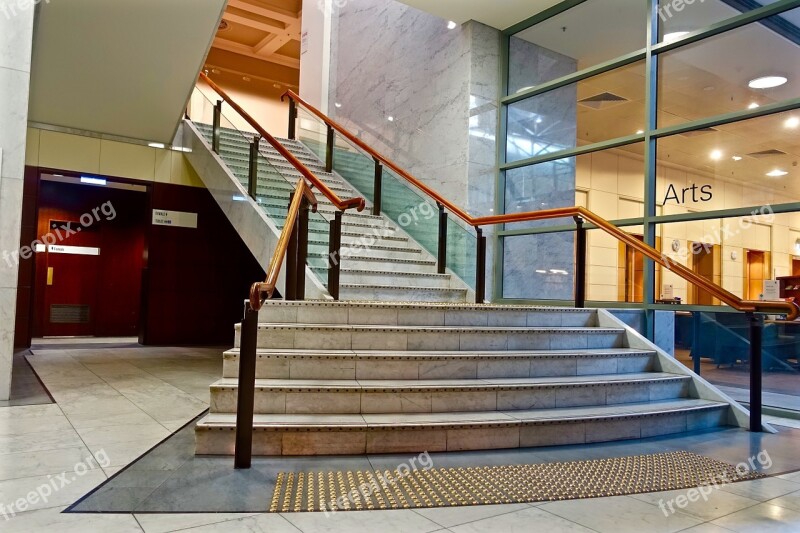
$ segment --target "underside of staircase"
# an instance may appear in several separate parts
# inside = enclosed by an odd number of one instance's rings
[[[253,453],[257,455],[305,455],[456,451],[578,444],[658,436],[742,423],[734,405],[684,368],[653,347],[630,341],[632,333],[601,310],[434,303],[304,302],[268,301],[259,316]],[[197,454],[232,454],[234,450],[239,346],[239,326],[235,348],[225,353],[223,377],[211,386],[211,412],[196,425]]]

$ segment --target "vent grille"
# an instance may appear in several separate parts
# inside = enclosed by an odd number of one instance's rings
[[[90,320],[90,305],[71,305],[55,304],[50,306],[50,323],[55,324],[88,324]]]
[[[780,150],[774,149],[769,149],[771,150],[766,150],[747,154],[747,156],[759,159],[771,157],[778,156],[786,155],[786,153]]]
[[[602,93],[579,100],[579,104],[594,109],[603,109],[623,104],[629,101],[629,100],[621,96],[607,92]]]

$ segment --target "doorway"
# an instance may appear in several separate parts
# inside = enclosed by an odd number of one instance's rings
[[[792,261],[792,276],[800,276],[800,259],[798,258],[793,258]]]
[[[693,272],[710,281],[718,285],[720,284],[721,270],[720,260],[721,256],[720,251],[720,246],[706,243],[692,242],[691,245],[691,267]],[[711,294],[697,286],[692,286],[690,293],[692,298],[689,303],[697,305],[718,305],[718,300]]]
[[[746,257],[745,260],[745,295],[746,299],[755,300],[759,299],[763,292],[763,280],[770,279],[769,272],[769,252],[754,250],[745,250]]]
[[[32,249],[35,254],[35,305],[33,337],[136,337],[139,333],[142,278],[144,261],[146,217],[148,202],[147,188],[143,186],[112,183],[98,178],[77,178],[43,174],[40,180],[37,228],[38,238]]]
[[[623,302],[640,303],[644,301],[644,255],[620,241],[619,246],[619,264],[621,265],[620,272],[618,300]],[[656,276],[655,287],[660,286],[660,282],[661,274],[660,269],[656,269]],[[644,242],[644,235],[632,234],[630,235],[641,242]],[[656,249],[661,251],[661,237],[656,237]]]

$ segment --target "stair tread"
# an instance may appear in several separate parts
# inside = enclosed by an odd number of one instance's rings
[[[349,301],[311,300],[297,301],[269,300],[264,303],[265,312],[269,312],[267,307],[315,307],[319,306],[330,307],[342,307],[346,308],[357,307],[372,307],[427,310],[432,309],[440,309],[458,311],[515,311],[538,312],[596,314],[596,309],[547,306],[535,306],[500,304],[489,303],[485,304],[479,304],[467,302],[457,303],[433,302],[395,302],[373,301]]]
[[[296,414],[254,414],[254,429],[326,429],[330,428],[360,430],[370,429],[420,427],[441,428],[482,425],[507,425],[516,426],[531,423],[590,420],[666,414],[729,407],[726,403],[688,398],[684,399],[624,404],[608,406],[555,408],[519,411],[487,411],[465,412],[368,414],[333,415],[319,414],[314,415]],[[209,413],[198,424],[198,429],[235,428],[236,415],[231,413]]]
[[[346,330],[355,331],[373,331],[377,332],[384,331],[419,332],[482,333],[513,333],[546,332],[607,334],[618,334],[625,331],[620,328],[599,327],[587,326],[558,326],[536,327],[491,326],[423,326],[384,325],[321,324],[282,323],[259,323],[258,328],[263,329],[285,330],[294,329],[308,329],[340,331]],[[241,326],[237,324],[237,329]]]
[[[581,376],[540,377],[528,378],[455,379],[383,380],[333,380],[311,379],[256,379],[256,389],[317,390],[352,390],[375,391],[450,389],[489,389],[546,387],[622,383],[643,383],[690,380],[689,376],[664,372],[642,372],[625,374],[601,374]],[[223,378],[212,384],[212,388],[238,388],[238,378]]]

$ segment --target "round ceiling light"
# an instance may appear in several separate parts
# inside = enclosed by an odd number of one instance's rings
[[[748,83],[748,86],[753,89],[766,89],[778,87],[788,82],[787,78],[783,76],[773,75],[765,76],[753,79]]]

